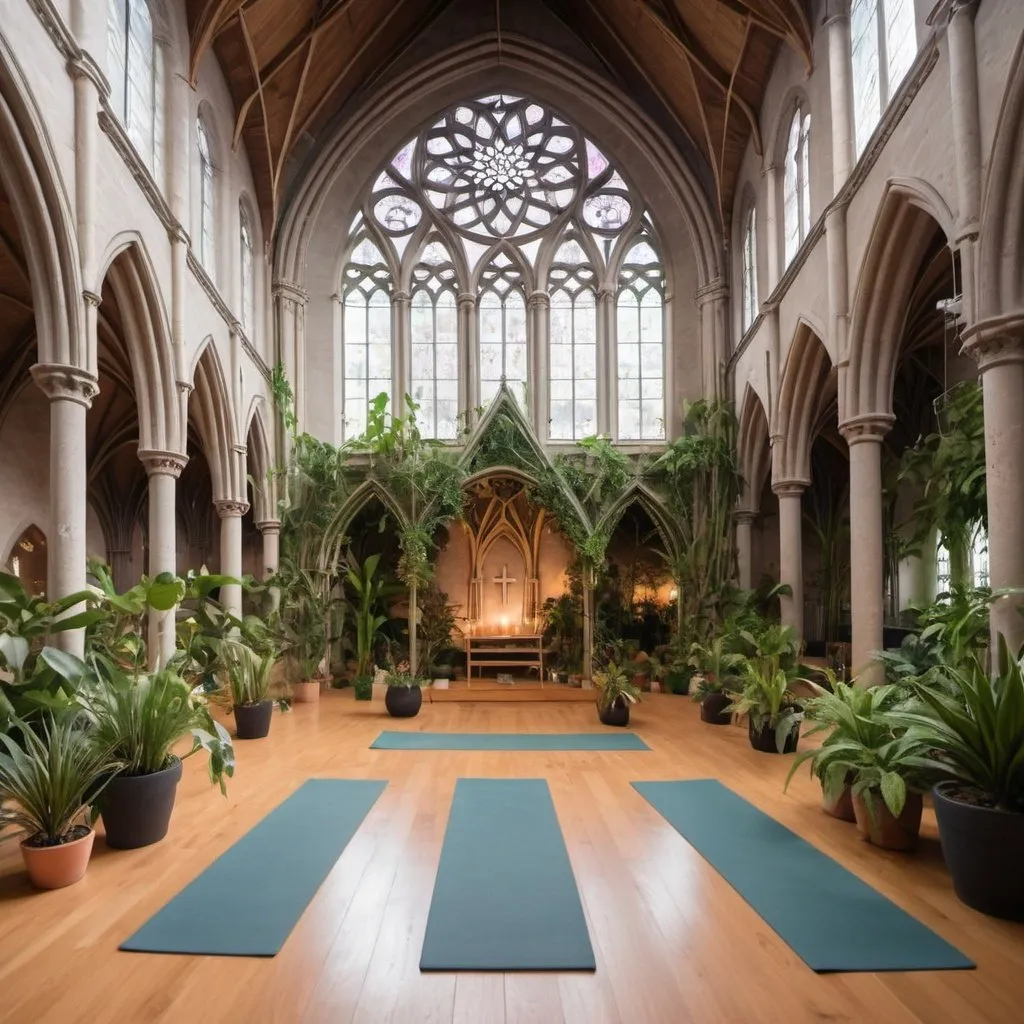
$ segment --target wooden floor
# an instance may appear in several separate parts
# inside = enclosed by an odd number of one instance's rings
[[[692,702],[667,695],[648,696],[633,717],[651,752],[393,752],[367,749],[381,728],[465,731],[581,731],[599,728],[593,707],[568,704],[425,705],[419,717],[404,723],[385,718],[379,703],[356,704],[347,690],[275,717],[270,739],[239,744],[239,766],[226,800],[210,789],[198,761],[188,762],[169,836],[158,846],[131,852],[108,851],[100,838],[86,880],[65,890],[37,895],[24,880],[16,841],[0,842],[0,1019],[6,1024],[140,1022],[308,1022],[536,1024],[655,1024],[775,1024],[820,1021],[884,1024],[1018,1024],[1024,1020],[1024,928],[974,913],[956,901],[941,860],[933,817],[926,811],[923,850],[915,857],[887,854],[859,842],[853,827],[822,815],[813,783],[801,776],[786,796],[780,790],[788,759],[754,753],[742,729],[701,726]],[[587,916],[598,965],[596,974],[419,974],[418,961],[454,781],[460,776],[543,777],[549,781]],[[979,962],[975,972],[814,975],[745,903],[629,785],[630,780],[716,777],[833,856]],[[307,777],[388,778],[387,788],[276,958],[261,960],[119,953],[116,946]],[[266,885],[285,867],[267,863]]]
[[[596,692],[593,688],[573,687],[563,684],[539,683],[535,681],[518,680],[513,684],[499,683],[492,679],[475,679],[470,683],[463,679],[451,681],[448,689],[428,687],[424,690],[424,699],[433,703],[458,702],[466,703],[471,702],[495,703],[512,702],[532,702],[595,703]]]

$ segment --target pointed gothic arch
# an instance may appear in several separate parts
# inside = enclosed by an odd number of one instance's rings
[[[737,445],[741,484],[739,507],[744,510],[754,512],[759,511],[761,498],[771,464],[768,418],[762,398],[749,382],[745,388],[740,410]]]
[[[227,500],[244,501],[246,493],[244,463],[244,447],[238,444],[235,429],[235,418],[229,392],[217,351],[212,339],[208,337],[201,346],[194,368],[194,390],[190,399],[190,417],[196,425],[210,470],[214,502]]]

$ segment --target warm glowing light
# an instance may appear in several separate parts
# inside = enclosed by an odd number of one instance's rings
[[[673,601],[677,600],[678,596],[678,592],[677,588],[673,587],[669,593],[669,600]]]
[[[504,632],[508,632],[508,620],[507,616],[502,616],[500,620],[500,624],[501,628]]]

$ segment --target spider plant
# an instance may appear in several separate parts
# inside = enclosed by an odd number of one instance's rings
[[[626,671],[613,662],[609,662],[603,670],[595,671],[593,678],[594,685],[599,690],[598,701],[599,707],[606,710],[619,702],[633,704],[640,702],[640,689],[633,683],[631,678]]]
[[[79,831],[88,828],[88,807],[122,765],[109,751],[100,745],[67,714],[55,719],[47,717],[39,724],[37,732],[25,722],[18,720],[22,747],[10,735],[0,734],[0,827],[15,826],[25,831],[27,845],[42,847],[60,845],[80,838]]]
[[[703,644],[695,642],[691,645],[688,663],[699,675],[693,695],[693,700],[700,701],[707,693],[724,691],[734,688],[741,683],[747,662],[746,656],[731,649],[734,643],[734,636],[726,634],[717,636],[712,640]]]
[[[256,705],[267,701],[271,683],[270,675],[275,661],[274,655],[260,656],[243,643],[227,639],[221,646],[221,657],[223,668],[218,696],[222,703],[235,707]]]
[[[172,670],[134,676],[122,671],[112,671],[105,681],[81,694],[81,702],[92,725],[96,743],[123,764],[122,774],[130,777],[154,774],[167,768],[175,761],[171,750],[180,739],[191,734],[193,746],[180,757],[185,759],[201,750],[207,751],[210,780],[226,792],[225,777],[232,777],[234,769],[234,751],[228,732],[211,715],[205,699]]]

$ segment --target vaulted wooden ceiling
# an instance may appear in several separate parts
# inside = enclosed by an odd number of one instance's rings
[[[497,23],[503,5],[535,2],[549,8],[596,56],[612,78],[628,93],[653,97],[652,117],[674,121],[690,138],[707,162],[703,176],[710,183],[723,226],[729,221],[740,163],[751,135],[758,153],[762,148],[756,113],[779,45],[790,45],[811,68],[811,28],[807,13],[808,0],[476,0],[483,7],[494,3]],[[289,159],[299,139],[320,129],[343,104],[369,87],[454,0],[187,0],[191,40],[191,76],[194,82],[202,56],[212,47],[228,78],[236,113],[231,144],[244,141],[252,166],[266,227],[276,224]]]

